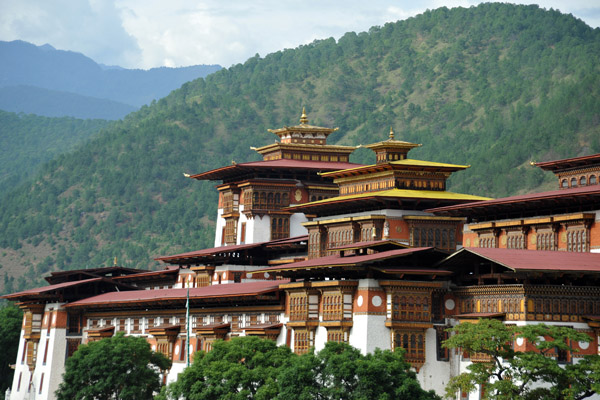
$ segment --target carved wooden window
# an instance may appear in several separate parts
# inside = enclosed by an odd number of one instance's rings
[[[339,329],[328,329],[327,332],[327,342],[347,343],[347,336],[345,332],[343,330]]]
[[[290,321],[303,321],[308,319],[308,297],[306,293],[294,293],[290,295]]]
[[[294,352],[297,354],[303,354],[307,353],[311,345],[310,334],[309,330],[301,329],[295,329],[294,332]]]
[[[289,216],[280,216],[278,217],[272,217],[271,222],[271,240],[280,239],[289,237],[290,232],[289,221]]]
[[[322,314],[323,320],[327,321],[336,320],[343,320],[343,295],[340,293],[324,293],[322,299],[322,307],[323,311]]]
[[[410,363],[416,363],[420,364],[425,362],[425,334],[423,331],[395,330],[394,333],[394,348],[399,347],[405,349],[405,359]]]
[[[139,318],[134,318],[132,322],[132,332],[130,333],[141,333],[140,326],[140,322]]]
[[[536,250],[546,250],[553,251],[557,250],[557,246],[556,235],[553,231],[539,231],[536,236]]]
[[[567,231],[567,251],[576,252],[585,252],[589,251],[588,244],[588,233],[586,228],[580,228]]]
[[[571,177],[571,187],[577,187],[577,179],[573,177],[572,179]]]
[[[223,194],[223,209],[224,209],[223,213],[225,214],[229,214],[233,212],[234,210],[234,196],[232,192],[226,192],[224,193]]]
[[[237,220],[235,219],[227,219],[226,222],[224,230],[225,236],[225,244],[229,245],[233,245],[236,244],[236,232]]]
[[[429,295],[418,295],[411,294],[407,295],[394,295],[392,299],[392,319],[395,320],[422,321],[430,321],[430,300]]]
[[[507,248],[512,249],[525,249],[526,247],[526,239],[525,235],[521,232],[509,232],[507,235]]]
[[[597,183],[597,177],[595,175],[591,175],[589,180],[589,184],[592,185],[598,184]]]

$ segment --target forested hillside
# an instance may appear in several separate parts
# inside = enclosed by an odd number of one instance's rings
[[[57,118],[50,118],[33,115],[17,114],[0,110],[0,203],[5,195],[17,186],[38,173],[42,165],[56,157],[57,155],[71,151],[78,145],[87,140],[103,128],[109,125],[109,121],[101,120],[84,120],[67,117]]]
[[[182,172],[194,173],[236,162],[259,159],[248,147],[271,143],[276,138],[266,130],[297,123],[302,106],[306,106],[311,123],[341,128],[329,138],[331,143],[364,144],[385,139],[392,125],[398,138],[424,144],[411,152],[411,157],[472,165],[467,171],[454,174],[450,190],[489,196],[501,196],[553,187],[554,180],[528,163],[600,152],[600,29],[592,29],[571,16],[530,6],[484,4],[468,9],[440,9],[358,34],[348,33],[338,41],[328,39],[248,61],[186,84],[165,98],[127,117],[74,153],[52,160],[32,185],[22,186],[7,197],[0,211],[0,262],[8,273],[5,283],[12,290],[32,284],[50,270],[105,265],[117,255],[120,265],[143,267],[156,266],[153,257],[212,245],[217,193],[212,186],[183,178]],[[375,162],[368,150],[357,150],[353,162]]]

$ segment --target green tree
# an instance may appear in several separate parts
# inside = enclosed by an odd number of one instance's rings
[[[376,349],[373,353],[364,355],[357,349],[345,343],[328,342],[322,350],[317,353],[312,352],[293,359],[289,366],[283,369],[278,379],[280,386],[279,399],[330,399],[340,400],[403,399],[426,400],[440,398],[432,391],[428,392],[422,389],[410,365],[404,361],[402,350],[393,351]]]
[[[161,385],[160,378],[160,372],[170,368],[172,362],[160,353],[153,352],[145,339],[140,337],[126,336],[120,332],[113,337],[83,345],[67,360],[63,380],[56,393],[57,400],[106,400],[110,399],[125,400],[144,400],[152,398],[154,392],[159,391]]]
[[[169,386],[166,392],[167,398],[194,400],[225,399],[229,400],[254,399],[272,399],[277,395],[278,389],[276,379],[281,367],[293,356],[289,348],[284,346],[278,347],[275,342],[254,337],[238,337],[228,341],[217,341],[209,353],[199,352],[195,354],[193,364],[178,376],[178,380]],[[164,398],[164,393],[160,397]]]
[[[555,356],[558,351],[576,352],[571,343],[592,341],[588,335],[568,327],[550,326],[543,324],[521,326],[507,325],[500,321],[491,319],[480,319],[477,324],[465,323],[459,324],[450,330],[453,334],[443,345],[448,348],[460,348],[463,352],[485,354],[490,358],[490,362],[482,363],[473,363],[467,367],[469,371],[452,378],[446,388],[446,398],[455,398],[458,391],[471,392],[479,385],[485,385],[485,399],[527,399],[567,399],[574,400],[583,399],[600,391],[600,357],[596,355],[585,356],[571,364],[560,365]],[[532,351],[514,351],[513,340],[521,337],[536,348]]]
[[[3,400],[6,389],[11,386],[14,373],[14,369],[10,368],[10,364],[14,364],[17,356],[19,342],[19,338],[22,324],[22,311],[17,307],[11,304],[0,308],[0,349],[3,349],[0,352],[0,399]]]

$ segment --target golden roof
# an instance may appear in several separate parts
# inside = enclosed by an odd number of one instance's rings
[[[395,149],[402,148],[409,150],[413,148],[422,146],[421,144],[417,144],[409,142],[397,140],[394,139],[394,132],[392,127],[390,127],[389,139],[384,141],[363,146],[372,150],[375,150],[383,148],[397,148]]]
[[[346,201],[364,199],[371,197],[394,197],[400,199],[415,199],[438,200],[476,201],[485,200],[491,200],[491,197],[476,196],[471,194],[457,193],[438,190],[423,190],[401,189],[389,189],[373,192],[368,192],[335,197],[332,197],[328,199],[313,201],[306,203],[290,206],[290,208],[301,207],[323,204],[333,203],[337,201]]]
[[[365,166],[362,166],[350,169],[327,172],[321,173],[322,176],[340,176],[355,173],[363,173],[367,174],[370,173],[371,169],[375,168],[381,171],[386,169],[393,170],[397,170],[397,167],[417,168],[426,169],[438,169],[453,170],[455,171],[470,168],[470,165],[461,165],[411,159],[402,159],[404,160],[391,161],[380,164],[373,164]]]

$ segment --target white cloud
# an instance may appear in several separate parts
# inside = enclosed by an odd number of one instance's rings
[[[346,0],[342,2],[331,0],[256,0],[251,2],[236,0],[223,1],[219,0],[81,0],[0,0],[0,40],[22,39],[37,44],[49,43],[58,48],[82,52],[99,62],[130,67],[182,66],[196,64],[220,64],[226,67],[241,62],[257,53],[262,56],[275,51],[330,37],[340,38],[347,31],[366,31],[372,26],[413,16],[424,11],[442,6],[453,7],[458,6],[469,7],[479,2],[470,0],[430,0],[421,2],[385,0]],[[594,27],[600,25],[600,8],[595,0],[545,0],[540,7],[559,9],[583,19]]]

